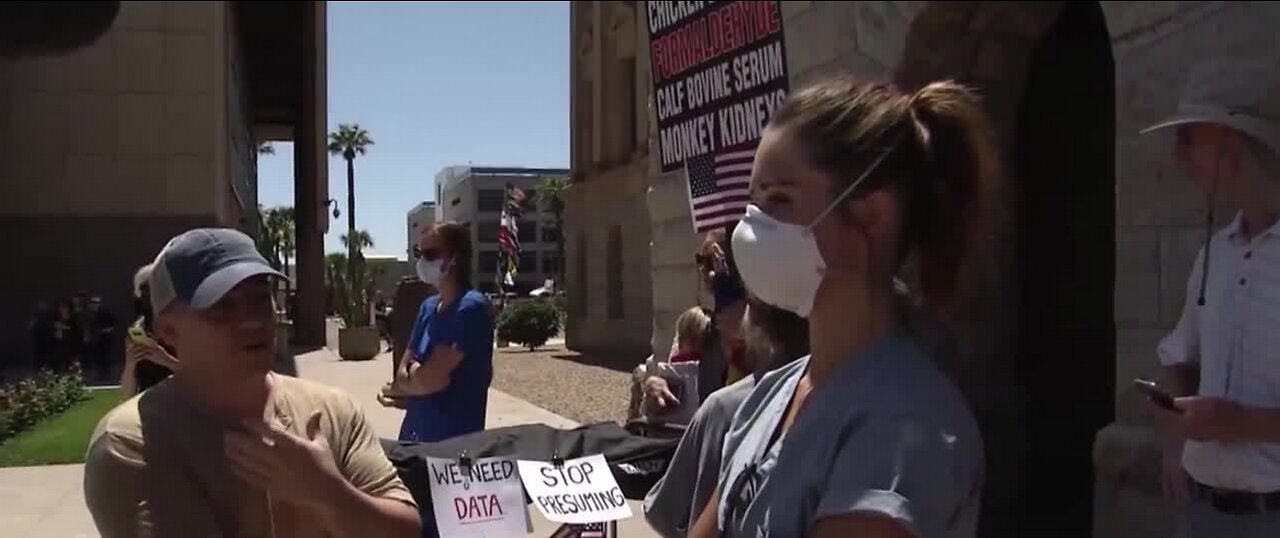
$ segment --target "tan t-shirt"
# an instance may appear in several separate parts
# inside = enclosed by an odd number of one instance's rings
[[[103,538],[162,537],[280,538],[325,536],[318,517],[295,505],[271,501],[265,492],[240,481],[231,471],[225,455],[224,425],[190,405],[173,382],[166,381],[116,407],[102,419],[92,436],[86,458],[84,487],[86,503]],[[338,467],[351,485],[372,496],[416,504],[384,453],[377,438],[356,401],[336,389],[293,377],[275,376],[274,390],[264,414],[293,432],[303,436],[306,421],[316,409],[322,412],[321,434],[327,438]]]

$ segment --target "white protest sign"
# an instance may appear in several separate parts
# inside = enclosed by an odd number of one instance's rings
[[[507,458],[473,459],[469,469],[463,468],[458,460],[427,458],[430,474],[430,492],[440,538],[497,538],[522,537],[532,530],[520,480],[517,475],[515,461]]]
[[[626,499],[610,471],[603,455],[596,455],[565,461],[560,468],[549,462],[519,460],[518,464],[521,479],[540,512],[550,521],[564,523],[595,523],[630,518],[632,513]]]

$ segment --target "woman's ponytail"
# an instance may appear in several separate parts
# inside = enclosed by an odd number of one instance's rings
[[[908,109],[914,126],[924,168],[909,191],[908,235],[905,240],[914,246],[919,258],[919,285],[925,302],[945,312],[953,309],[967,291],[971,290],[977,271],[975,265],[986,257],[981,249],[990,243],[991,231],[998,208],[995,201],[1002,179],[1001,165],[992,130],[975,92],[954,82],[943,81],[928,84],[909,97]]]
[[[866,82],[844,75],[819,81],[791,95],[770,120],[773,126],[792,128],[812,163],[832,176],[831,194],[840,193],[875,165],[854,196],[890,187],[900,193],[903,209],[901,241],[896,271],[914,254],[916,258],[922,302],[948,315],[972,288],[971,281],[978,273],[976,262],[986,257],[981,251],[988,243],[1003,176],[992,132],[975,92],[952,81],[933,82],[911,94],[892,84]]]

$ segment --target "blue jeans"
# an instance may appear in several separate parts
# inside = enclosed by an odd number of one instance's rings
[[[1227,514],[1216,509],[1207,501],[1193,498],[1189,503],[1184,514],[1181,538],[1273,538],[1280,537],[1280,511],[1261,512],[1256,514],[1240,515]]]

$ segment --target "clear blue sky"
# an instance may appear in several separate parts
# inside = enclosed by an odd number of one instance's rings
[[[404,256],[406,212],[419,202],[434,199],[434,176],[442,167],[457,164],[567,167],[569,158],[569,2],[328,2],[328,124],[331,131],[340,123],[356,122],[369,131],[375,143],[367,155],[356,160],[356,227],[369,230],[375,241],[374,253]],[[259,198],[264,206],[293,205],[293,146],[280,143],[276,154],[259,157]],[[339,235],[346,233],[346,166],[340,157],[329,158],[329,194],[339,202],[343,215],[332,222],[326,240],[326,251],[342,251]]]

